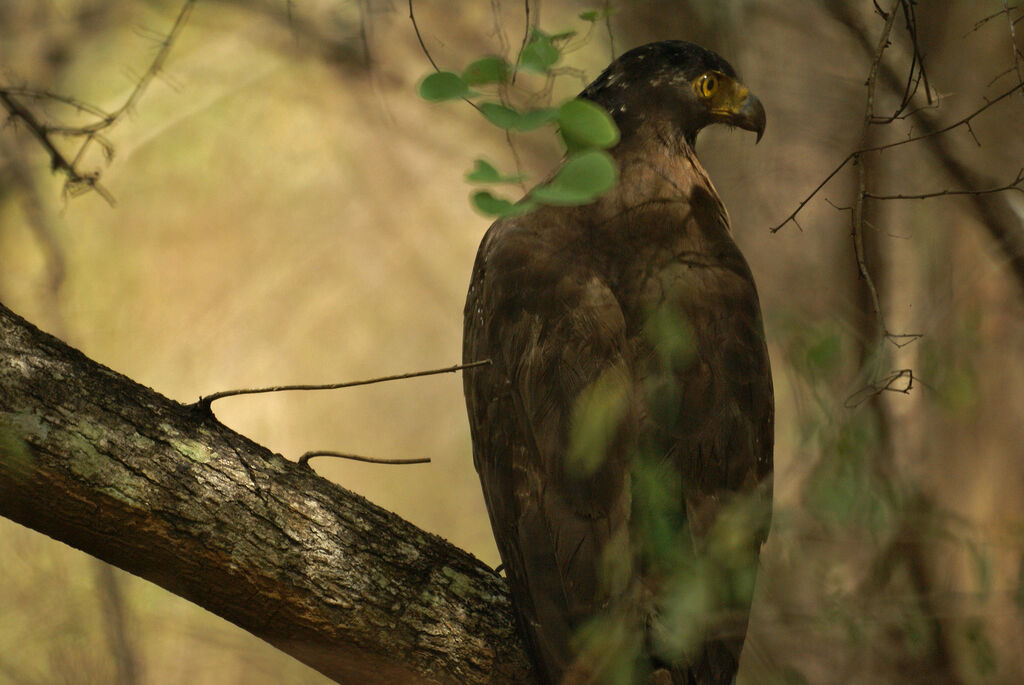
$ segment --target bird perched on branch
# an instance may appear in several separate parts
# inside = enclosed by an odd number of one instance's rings
[[[722,123],[763,134],[765,109],[722,57],[689,42],[667,41],[637,47],[618,58],[579,95],[609,111],[622,137],[611,151],[620,173],[614,189],[590,204],[572,207],[544,206],[529,214],[496,220],[483,239],[474,266],[465,309],[464,360],[493,362],[466,373],[464,381],[476,466],[524,637],[545,683],[732,683],[746,631],[758,555],[770,519],[773,434],[772,382],[757,293],[750,269],[731,236],[728,214],[693,149],[698,131],[711,124]]]

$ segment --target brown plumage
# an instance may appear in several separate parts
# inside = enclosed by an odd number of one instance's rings
[[[772,383],[757,294],[749,267],[732,239],[727,213],[692,148],[699,129],[716,121],[762,132],[765,119],[761,103],[736,80],[732,67],[715,54],[688,43],[674,41],[645,45],[623,55],[580,95],[606,107],[620,127],[622,139],[611,151],[621,174],[615,188],[589,206],[544,208],[492,224],[477,254],[465,310],[464,360],[491,359],[493,364],[466,372],[465,388],[477,468],[522,629],[545,683],[731,683],[746,629],[753,575],[770,514],[773,425]]]

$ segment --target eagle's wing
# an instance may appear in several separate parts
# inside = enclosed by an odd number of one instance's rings
[[[573,211],[546,207],[525,217],[497,221],[488,232],[476,258],[465,310],[464,360],[490,359],[493,364],[467,372],[464,381],[474,448],[474,460],[482,481],[491,521],[524,629],[551,680],[564,671],[572,659],[569,639],[586,618],[599,613],[607,599],[597,562],[610,539],[628,524],[629,487],[622,456],[627,449],[608,449],[608,458],[580,466],[584,473],[568,473],[566,461],[574,410],[582,394],[597,387],[610,394],[628,392],[626,324],[619,304],[606,283],[559,242],[563,233],[544,229],[556,218],[560,227],[574,225],[558,214]],[[630,424],[620,411],[608,421],[619,434],[608,436],[613,442],[631,439],[620,427]],[[618,407],[627,412],[625,397],[619,397]]]

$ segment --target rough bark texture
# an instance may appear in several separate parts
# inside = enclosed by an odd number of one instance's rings
[[[239,435],[199,409],[174,402],[102,366],[32,326],[0,305],[0,514],[155,583],[231,621],[337,681],[347,683],[533,683],[533,675],[515,629],[504,581],[471,555]]]

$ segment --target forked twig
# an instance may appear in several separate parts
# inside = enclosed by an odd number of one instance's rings
[[[99,172],[84,172],[79,170],[79,164],[92,143],[96,142],[103,146],[109,158],[113,149],[101,134],[112,127],[136,104],[148,85],[162,69],[173,45],[187,21],[196,0],[185,0],[170,31],[161,41],[159,50],[122,105],[110,113],[71,97],[55,95],[45,91],[34,91],[21,87],[0,87],[0,104],[13,118],[22,122],[39,142],[50,157],[52,170],[63,172],[66,178],[65,192],[72,195],[84,189],[93,189],[110,204],[115,205],[115,198],[99,181]],[[16,97],[31,97],[37,99],[47,99],[62,103],[98,117],[96,121],[80,127],[49,126],[18,101]],[[51,137],[55,134],[84,138],[73,157],[69,158],[62,153]]]
[[[898,141],[875,146],[861,148],[850,153],[813,189],[783,221],[769,229],[771,233],[776,233],[789,223],[796,223],[796,218],[806,205],[849,163],[862,154],[881,151],[905,145],[943,134],[962,126],[967,126],[975,118],[996,104],[1018,91],[1024,90],[1024,83],[1018,83],[966,116],[942,128]]]

